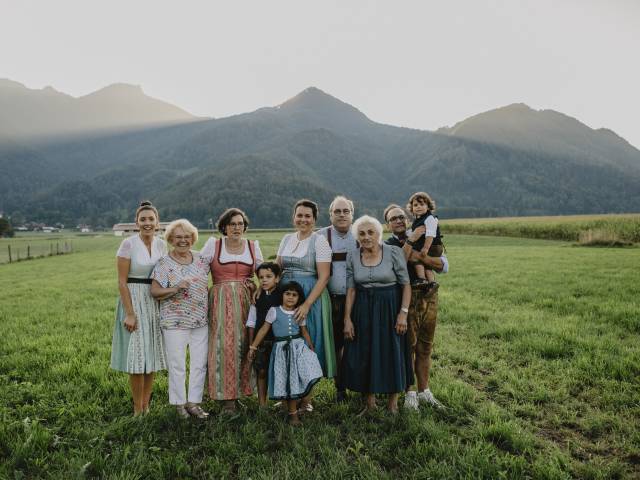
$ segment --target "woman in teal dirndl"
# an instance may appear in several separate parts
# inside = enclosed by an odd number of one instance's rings
[[[326,286],[329,281],[332,250],[326,239],[321,235],[314,233],[319,207],[312,201],[304,199],[297,202],[294,208],[293,223],[297,231],[284,236],[278,249],[277,261],[283,269],[282,282],[296,281],[303,287],[306,299],[296,310],[295,316],[298,321],[304,319],[325,377],[330,378],[336,376],[336,364],[331,317],[331,306],[330,299]]]

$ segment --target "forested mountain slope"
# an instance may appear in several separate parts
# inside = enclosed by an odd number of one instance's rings
[[[640,152],[610,131],[593,130],[574,119],[553,111],[536,111],[520,104],[477,115],[448,128],[433,132],[401,128],[375,123],[354,107],[312,87],[279,105],[221,119],[183,118],[171,125],[162,122],[48,138],[17,136],[0,123],[0,167],[5,172],[0,183],[0,210],[32,220],[88,223],[107,227],[118,221],[129,220],[139,199],[149,198],[157,204],[164,219],[184,216],[203,226],[227,207],[237,205],[248,212],[254,226],[285,226],[290,222],[292,204],[300,197],[310,197],[323,205],[322,222],[326,222],[326,205],[335,194],[343,193],[355,199],[358,212],[379,214],[388,202],[404,203],[412,191],[425,190],[433,195],[443,217],[595,213],[640,211]]]

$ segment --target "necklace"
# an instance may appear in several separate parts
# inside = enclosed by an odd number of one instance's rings
[[[224,241],[225,250],[230,254],[237,255],[238,255],[242,254],[244,250],[244,243],[241,238],[238,245],[234,245],[229,242],[228,238],[227,237]]]
[[[186,259],[176,256],[176,254],[172,251],[170,254],[171,258],[175,261],[181,265],[188,265],[192,263],[193,261],[193,255],[190,251],[189,253],[189,261],[183,261]]]
[[[380,263],[382,259],[382,254],[380,249],[376,252],[367,252],[363,250],[361,252],[361,262],[364,267],[371,268],[377,267]],[[364,265],[365,259],[369,263],[376,261],[373,265]],[[377,257],[380,256],[380,259]]]

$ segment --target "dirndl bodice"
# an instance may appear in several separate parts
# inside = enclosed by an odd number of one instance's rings
[[[254,273],[256,260],[253,241],[247,241],[252,263],[236,261],[221,262],[222,239],[216,243],[214,256],[210,264],[213,281],[209,299],[209,317],[210,321],[208,363],[208,389],[211,398],[215,400],[226,400],[239,398],[241,394],[250,395],[252,391],[250,379],[250,364],[245,361],[243,345],[245,341],[245,326],[250,304],[250,291],[245,283],[245,279],[251,279]]]
[[[224,262],[220,261],[222,246],[224,239],[220,239],[216,244],[214,256],[210,265],[212,278],[214,284],[234,281],[243,282],[244,280],[252,278],[256,267],[256,260],[253,241],[246,240],[252,260],[252,263],[248,263],[236,261]]]
[[[313,233],[310,239],[306,254],[302,257],[286,256],[282,256],[283,276],[291,278],[298,276],[302,276],[317,277],[315,237],[316,233]],[[292,241],[296,235],[292,235],[287,242]]]

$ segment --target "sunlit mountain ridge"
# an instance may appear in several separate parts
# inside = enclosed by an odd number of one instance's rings
[[[52,89],[37,90],[39,111],[24,86],[0,80],[0,99],[12,104],[19,122],[7,123],[8,113],[0,112],[0,168],[9,173],[0,179],[0,211],[28,220],[79,222],[105,226],[128,219],[140,198],[151,198],[159,207],[164,218],[184,216],[203,226],[231,204],[247,210],[254,226],[287,226],[291,217],[290,207],[298,197],[312,197],[325,207],[335,194],[345,193],[355,199],[358,211],[379,214],[388,202],[404,203],[413,190],[426,190],[435,197],[442,217],[599,213],[640,211],[640,151],[607,129],[593,129],[562,113],[515,104],[476,115],[435,132],[378,124],[356,108],[312,86],[278,105],[219,119],[199,119],[174,106],[146,96],[138,86],[114,85],[77,100]],[[53,117],[81,99],[111,128],[91,128],[82,132],[45,138],[37,134],[35,111],[46,112]],[[154,105],[154,109],[142,109],[144,115],[135,112],[139,105]],[[137,121],[135,125],[122,124],[129,115]],[[23,110],[16,105],[27,95]],[[26,127],[30,121],[35,126],[32,134]],[[19,133],[14,132],[16,123],[22,125]],[[326,223],[326,207],[320,221]]]

